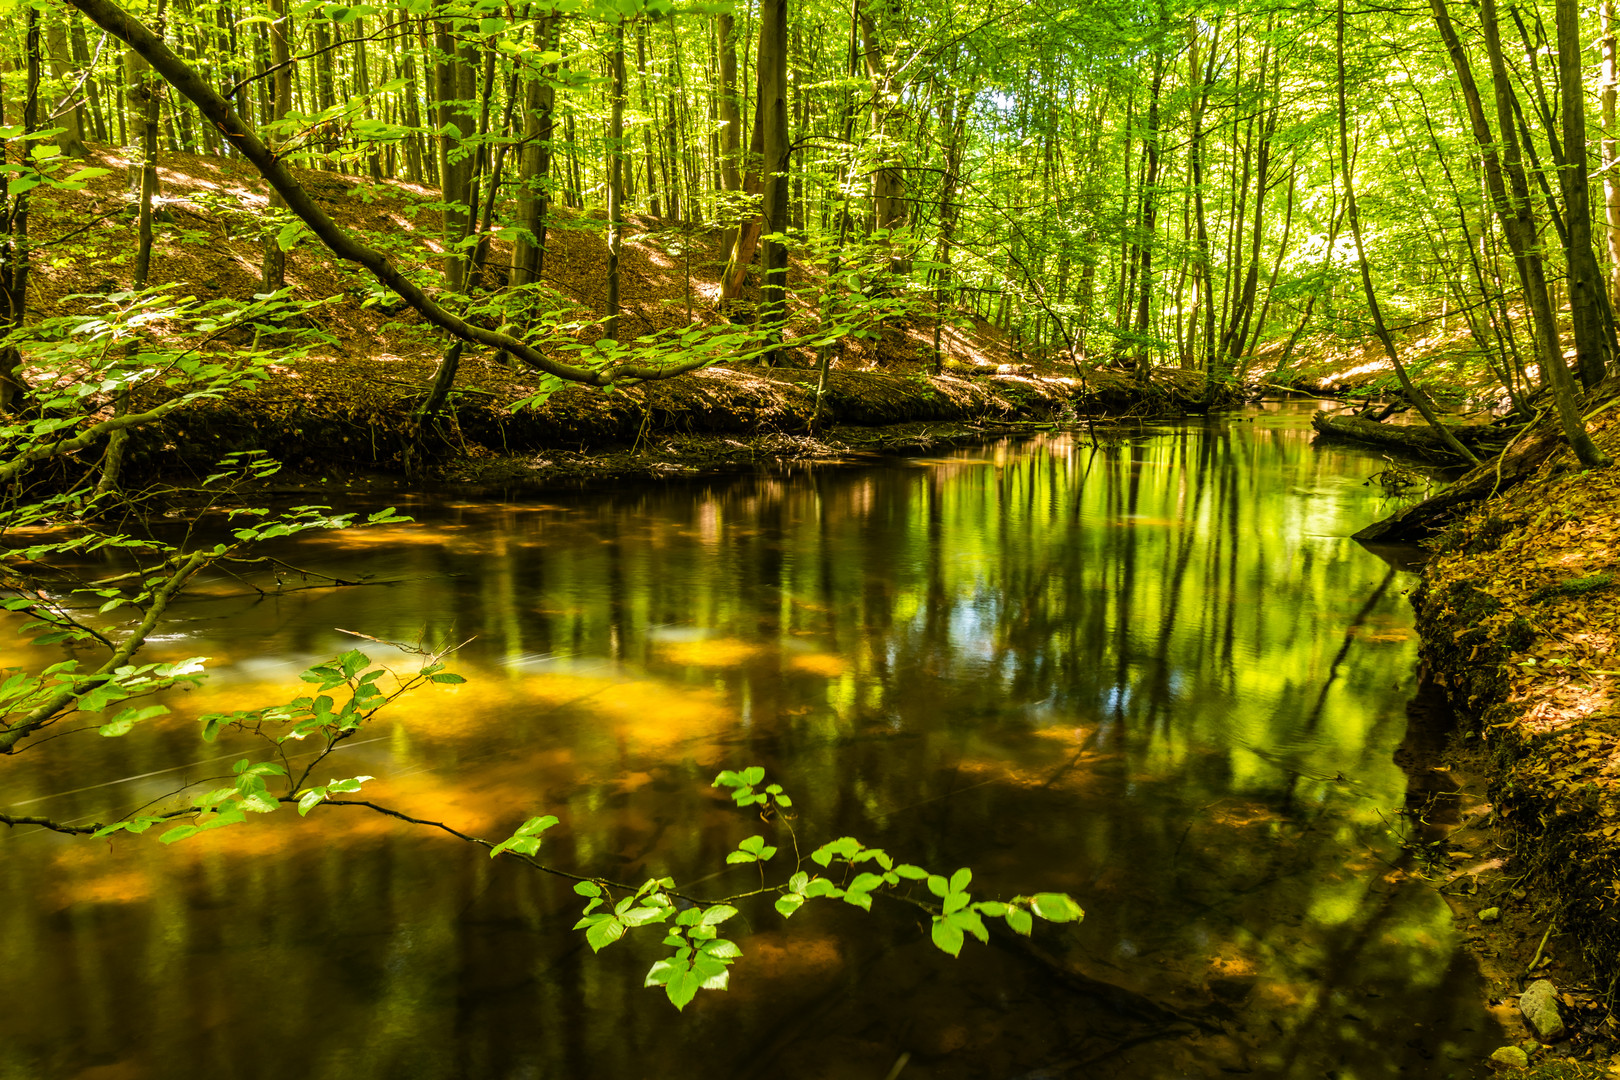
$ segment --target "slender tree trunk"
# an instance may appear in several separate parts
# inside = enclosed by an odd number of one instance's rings
[[[1151,299],[1153,287],[1153,261],[1157,222],[1157,189],[1160,165],[1161,147],[1158,130],[1160,98],[1164,74],[1164,60],[1162,55],[1156,55],[1154,76],[1150,89],[1147,129],[1144,135],[1146,166],[1142,177],[1140,230],[1137,241],[1139,272],[1137,308],[1134,332],[1135,376],[1139,382],[1146,382],[1151,372],[1151,351],[1147,345],[1151,332]]]
[[[285,120],[291,110],[292,80],[289,43],[292,32],[291,20],[287,0],[269,0],[272,20],[270,24],[272,73],[268,80],[271,96],[268,112],[270,131],[267,135],[267,141],[272,150],[282,145],[284,138],[277,126]],[[274,293],[285,287],[285,253],[279,244],[276,229],[266,229],[261,268],[261,288],[263,293]],[[268,204],[274,209],[286,207],[285,199],[272,188]]]
[[[1617,65],[1615,0],[1601,0],[1600,11],[1602,34],[1600,39],[1601,63],[1600,101],[1602,134],[1601,156],[1605,198],[1604,229],[1609,265],[1609,293],[1612,306],[1620,306],[1620,133],[1616,129]]]
[[[1481,0],[1481,22],[1492,73],[1501,142],[1501,160],[1495,171],[1495,195],[1504,233],[1515,256],[1535,330],[1539,364],[1544,382],[1551,388],[1565,434],[1583,465],[1591,469],[1609,464],[1590,437],[1581,418],[1574,381],[1563,358],[1557,325],[1548,293],[1534,213],[1514,125],[1513,86],[1508,73],[1500,39],[1500,29],[1495,0]],[[1458,58],[1467,59],[1453,33],[1447,43],[1456,68]],[[1496,153],[1482,148],[1488,180],[1492,177]],[[1471,72],[1465,78],[1459,70],[1459,80],[1466,98],[1473,84]],[[1430,0],[1439,21],[1445,10],[1445,0]],[[1481,147],[1490,146],[1488,127]],[[1448,17],[1444,18],[1443,33],[1451,28]],[[1481,129],[1478,121],[1474,122],[1477,137]],[[1503,190],[1503,172],[1508,190]]]
[[[649,97],[646,67],[646,33],[644,24],[637,23],[636,39],[639,102],[644,119],[642,126],[642,155],[645,168],[650,214],[655,218],[663,217],[656,179],[659,155],[654,143],[654,107]]]
[[[31,263],[31,243],[29,234],[30,194],[28,190],[13,191],[9,173],[0,174],[0,255],[0,335],[21,326],[25,320]],[[28,4],[24,18],[23,39],[25,72],[21,110],[21,134],[27,136],[38,130],[38,98],[41,78],[39,8]],[[9,413],[17,412],[26,398],[28,388],[22,374],[20,352],[15,345],[0,346],[0,408]],[[9,141],[0,137],[0,161],[9,160]],[[33,143],[25,139],[21,144],[21,154],[28,154]]]
[[[516,286],[540,281],[543,276],[547,224],[546,215],[549,206],[555,95],[555,64],[550,64],[542,72],[531,77],[527,85],[524,115],[524,143],[518,187],[517,214],[520,235],[513,243],[511,283]],[[542,52],[554,49],[559,26],[558,16],[552,13],[535,23],[535,41]]]
[[[438,55],[434,68],[434,94],[437,112],[439,172],[441,178],[444,257],[443,268],[448,288],[455,293],[466,288],[468,260],[461,241],[467,237],[471,223],[472,189],[475,161],[462,145],[463,139],[477,131],[477,120],[468,110],[470,101],[474,98],[477,63],[476,46],[457,41],[448,22],[440,21],[435,24]]]
[[[758,61],[764,178],[763,224],[766,235],[764,258],[765,269],[760,324],[769,341],[768,362],[774,362],[786,316],[787,247],[782,239],[791,224],[789,217],[789,128],[787,95],[788,41],[787,0],[760,0],[760,37]]]
[[[88,150],[84,142],[82,93],[75,93],[73,85],[72,52],[66,25],[53,12],[53,19],[44,31],[49,55],[49,65],[53,79],[66,87],[66,91],[52,110],[54,120],[53,125],[61,129],[54,137],[55,144],[63,155],[80,159],[88,157]]]
[[[1577,0],[1555,0],[1559,95],[1561,99],[1565,166],[1560,172],[1568,220],[1567,258],[1569,295],[1581,382],[1589,389],[1603,381],[1616,348],[1604,313],[1604,284],[1592,247],[1590,201],[1588,192],[1585,108]]]
[[[624,47],[624,26],[621,20],[615,23],[612,49],[608,58],[610,69],[610,113],[606,168],[607,173],[608,251],[607,274],[607,309],[604,327],[604,338],[616,341],[619,337],[620,303],[620,263],[623,227],[622,214],[623,182],[623,123],[625,88]]]

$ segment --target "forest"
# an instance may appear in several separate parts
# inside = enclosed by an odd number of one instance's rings
[[[270,1075],[221,1063],[259,1056],[301,1076],[629,1075],[666,1049],[675,1075],[815,1075],[831,1054],[875,1075],[1412,1075],[1441,1057],[1458,1069],[1607,1061],[1615,1048],[1620,839],[1613,607],[1620,287],[1620,91],[1614,1],[1455,5],[903,0],[0,0],[0,607],[17,633],[0,658],[1,924],[8,996],[38,995],[0,1028],[0,1077]],[[372,1055],[321,1031],[321,1009],[352,1021]],[[735,1032],[736,1061],[707,1060],[702,1041]],[[1546,980],[1558,1026],[1525,1004]],[[169,985],[175,1010],[129,1005]]]

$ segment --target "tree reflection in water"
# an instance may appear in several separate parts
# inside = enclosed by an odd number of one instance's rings
[[[973,866],[979,896],[1064,889],[1088,908],[1081,928],[1038,930],[1038,945],[1087,975],[1221,1024],[1177,1025],[1062,985],[1024,956],[971,944],[957,963],[931,949],[910,912],[808,907],[787,924],[761,904],[727,994],[706,994],[681,1018],[641,983],[656,942],[615,946],[594,959],[569,929],[579,900],[563,885],[391,821],[337,814],[259,823],[177,845],[87,842],[29,832],[0,836],[0,949],[10,1001],[0,1020],[0,1076],[576,1077],[882,1076],[907,1052],[906,1076],[1212,1076],[1232,1067],[1279,1077],[1444,1075],[1492,1048],[1494,1033],[1440,898],[1410,878],[1389,829],[1407,780],[1391,760],[1415,686],[1405,579],[1345,537],[1378,512],[1370,456],[1311,446],[1303,413],[1263,413],[1254,421],[1144,431],[1098,448],[1067,434],[922,460],[646,487],[532,503],[419,505],[420,528],[303,541],[296,560],[340,573],[360,566],[400,584],[254,601],[229,581],[208,582],[182,613],[174,655],[213,654],[217,674],[146,739],[82,741],[4,765],[4,801],[66,818],[115,814],[221,771],[246,744],[201,745],[189,716],[269,700],[310,660],[352,645],[336,625],[387,638],[475,639],[455,660],[468,685],[418,696],[333,765],[385,802],[494,837],[534,812],[561,816],[546,846],[551,861],[622,879],[668,872],[691,883],[763,825],[708,790],[716,771],[759,762],[796,797],[802,841],[851,834],[929,866]]]

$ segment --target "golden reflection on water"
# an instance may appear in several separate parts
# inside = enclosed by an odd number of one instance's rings
[[[1089,912],[1078,930],[1042,930],[1041,947],[1094,976],[1161,999],[1230,1009],[1232,1031],[1108,1052],[1143,1033],[1127,1019],[1078,1001],[1014,954],[972,946],[953,964],[928,947],[914,912],[811,905],[784,925],[766,903],[747,910],[734,933],[745,951],[728,995],[706,994],[681,1018],[640,985],[656,946],[621,943],[592,959],[569,929],[580,905],[568,882],[524,871],[445,835],[348,807],[281,813],[165,847],[150,836],[88,842],[19,831],[0,835],[0,964],[16,1007],[0,1012],[0,1079],[88,1075],[381,1077],[548,1076],[724,1076],[746,1066],[781,1076],[884,1075],[902,1051],[928,1076],[1009,1076],[1102,1054],[1101,1076],[1256,1075],[1374,1077],[1468,1059],[1491,1040],[1441,903],[1389,869],[1402,857],[1387,833],[1406,781],[1391,760],[1411,690],[1410,616],[1380,562],[1343,538],[1377,510],[1361,480],[1379,461],[1310,448],[1307,433],[1252,424],[1168,432],[1097,450],[1073,435],[882,468],[634,488],[540,505],[418,504],[419,526],[327,534],[276,549],[290,563],[391,584],[258,598],[227,577],[203,581],[149,659],[212,655],[212,680],[169,701],[176,713],[121,741],[81,734],[0,766],[0,802],[65,819],[97,819],[218,786],[237,757],[265,758],[266,744],[240,731],[201,744],[195,717],[301,694],[300,668],[349,647],[408,672],[411,659],[345,633],[463,647],[449,662],[470,681],[413,693],[315,769],[314,782],[366,774],[364,798],[497,840],[531,814],[558,815],[542,851],[559,865],[624,881],[668,873],[720,892],[759,884],[756,871],[725,869],[725,854],[753,833],[788,852],[848,833],[940,870],[971,864],[980,896],[1067,889]],[[792,829],[737,810],[708,784],[715,771],[760,763],[796,797]],[[40,663],[50,651],[16,648],[11,663]],[[289,763],[301,770],[313,748],[293,745]],[[1414,1050],[1414,1017],[1434,1034]]]

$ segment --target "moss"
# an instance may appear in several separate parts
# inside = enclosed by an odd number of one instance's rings
[[[1567,580],[1563,582],[1536,590],[1529,598],[1529,602],[1538,603],[1551,598],[1578,596],[1606,588],[1614,584],[1616,578],[1610,573],[1601,573]]]

